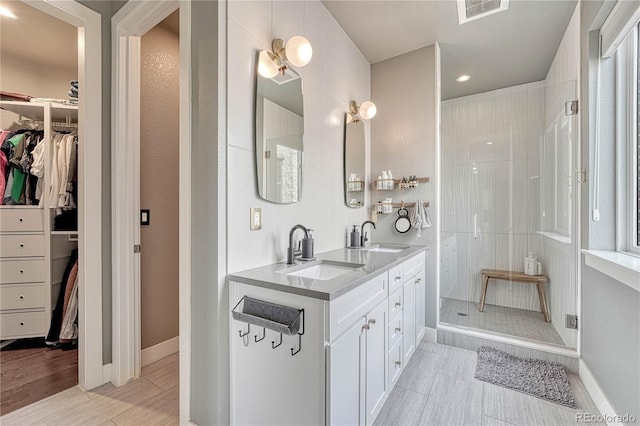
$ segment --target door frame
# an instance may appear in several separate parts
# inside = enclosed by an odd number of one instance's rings
[[[78,150],[78,232],[78,257],[81,267],[78,272],[78,320],[79,324],[78,349],[78,382],[83,389],[92,389],[109,381],[110,377],[103,373],[102,287],[103,283],[102,268],[102,85],[102,48],[101,15],[78,2],[61,0],[21,0],[26,4],[78,28],[78,78],[80,90],[78,109],[78,133],[81,143]]]

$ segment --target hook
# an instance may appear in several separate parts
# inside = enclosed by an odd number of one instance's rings
[[[291,350],[291,355],[294,356],[299,352],[301,351],[301,338],[302,334],[298,334],[299,340],[298,345],[298,349],[296,350],[293,348],[289,349]]]
[[[399,208],[403,209],[405,208],[405,204],[403,200],[401,200],[401,207]]]
[[[254,339],[256,343],[259,342],[264,339],[266,335],[266,330],[264,326],[263,329],[263,333],[261,338],[259,339],[258,340],[258,335],[256,335],[255,334]]]
[[[244,333],[242,333],[242,330],[239,330],[239,333],[240,337],[243,337],[249,334],[250,332],[250,325],[248,322],[247,326],[248,325],[247,331]]]
[[[276,346],[275,341],[272,341],[272,349],[274,349],[278,347],[282,344],[282,333],[279,333],[280,337],[279,343]]]

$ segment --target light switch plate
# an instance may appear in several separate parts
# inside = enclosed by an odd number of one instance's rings
[[[251,208],[250,211],[250,230],[260,230],[262,226],[262,219],[261,208]]]

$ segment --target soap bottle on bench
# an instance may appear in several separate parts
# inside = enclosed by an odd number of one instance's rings
[[[524,273],[527,275],[536,275],[537,273],[537,265],[538,261],[536,257],[534,257],[532,252],[529,252],[527,256],[524,261]]]

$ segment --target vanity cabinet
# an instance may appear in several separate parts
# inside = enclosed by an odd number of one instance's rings
[[[230,319],[231,359],[231,424],[291,425],[308,424],[345,425],[372,425],[418,344],[424,325],[424,252],[421,251],[403,262],[372,273],[373,277],[334,298],[302,295],[299,284],[311,284],[307,281],[291,280],[292,288],[280,291],[277,286],[234,281],[234,275],[230,279],[230,301],[232,308],[245,296],[305,311],[303,335],[280,336],[275,332]]]

